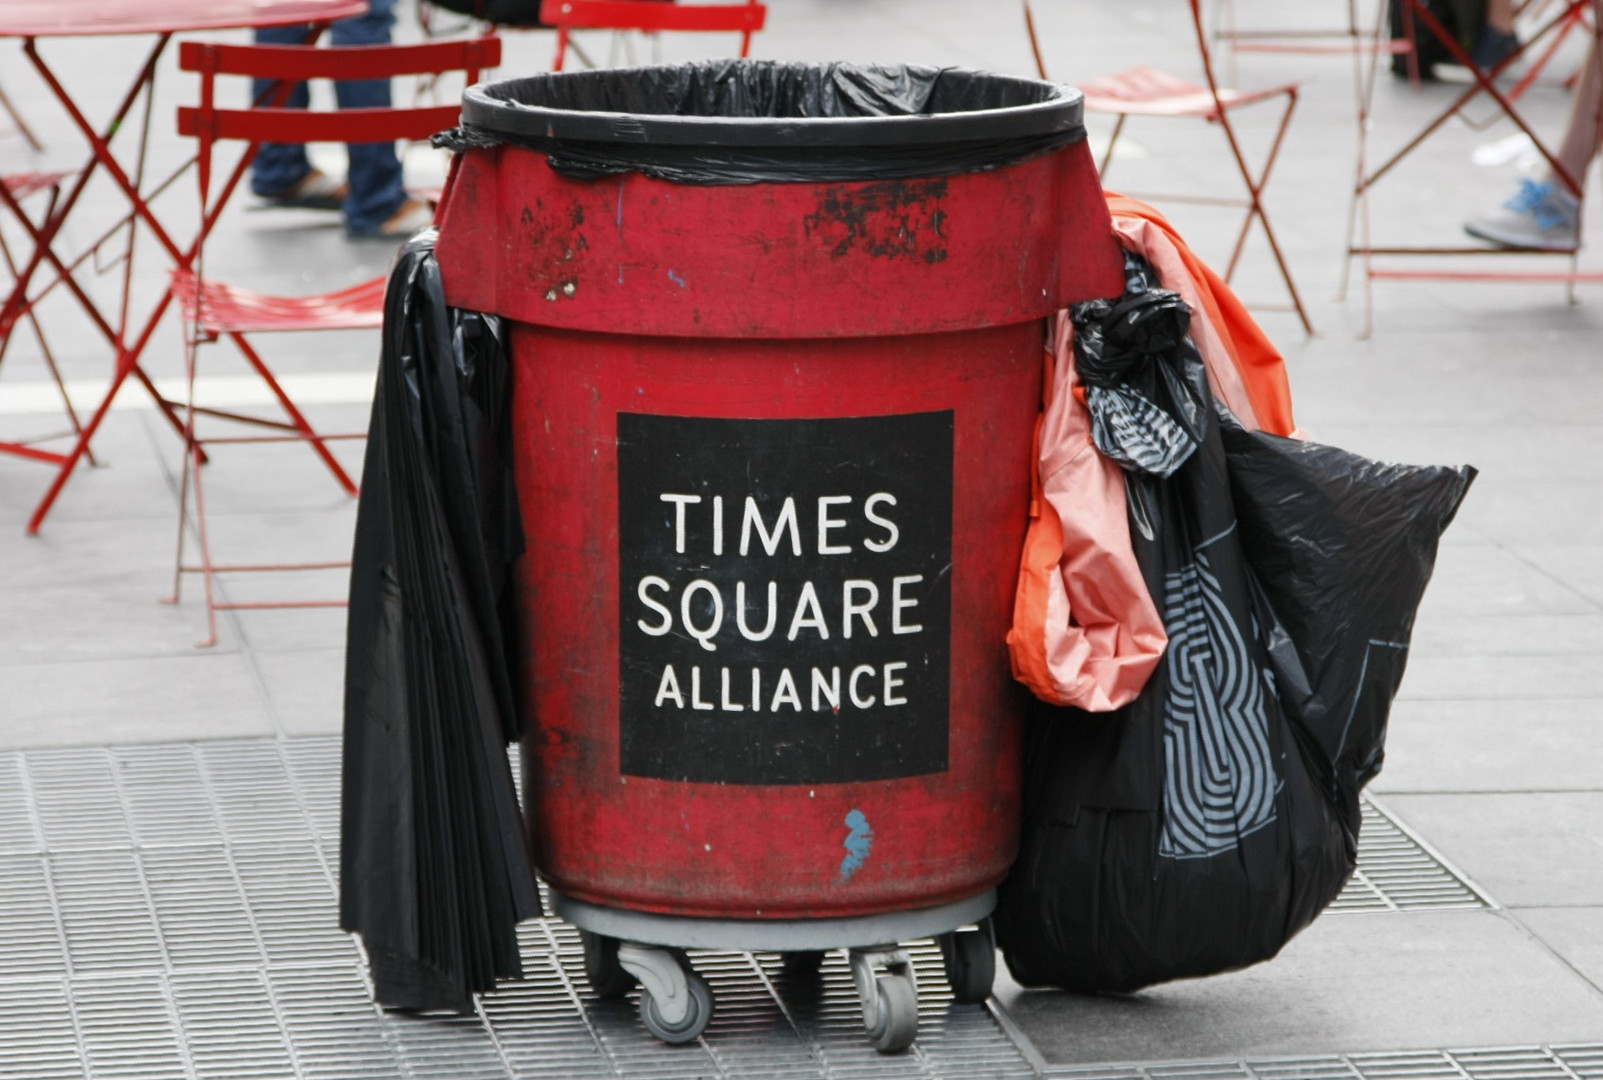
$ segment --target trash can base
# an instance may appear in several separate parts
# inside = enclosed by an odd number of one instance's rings
[[[599,905],[553,893],[550,904],[556,914],[584,931],[624,941],[687,948],[790,952],[873,946],[936,936],[985,919],[995,907],[995,890],[988,890],[966,899],[937,906],[839,918],[803,919],[712,919],[639,912]]]

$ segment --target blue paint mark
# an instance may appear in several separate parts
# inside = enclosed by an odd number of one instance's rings
[[[624,186],[623,179],[619,178],[618,197],[616,212],[616,226],[621,233],[622,230],[624,213],[623,209],[624,205]]]
[[[669,269],[666,276],[682,289],[687,287],[687,281],[673,270]]]
[[[848,853],[841,863],[840,876],[843,881],[849,881],[863,865],[871,853],[874,839],[874,834],[864,814],[859,809],[853,809],[845,816],[845,823],[850,831],[842,844]]]

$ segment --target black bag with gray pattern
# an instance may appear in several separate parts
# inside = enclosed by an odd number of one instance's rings
[[[1389,706],[1403,675],[1414,615],[1431,572],[1439,540],[1474,476],[1473,468],[1389,466],[1335,448],[1248,431],[1211,399],[1202,362],[1185,333],[1189,312],[1175,294],[1154,287],[1150,267],[1127,255],[1127,289],[1121,300],[1076,306],[1076,355],[1098,448],[1125,467],[1133,544],[1170,639],[1165,656],[1135,703],[1103,715],[1035,702],[1028,730],[1021,851],[1001,891],[994,922],[1013,978],[1024,985],[1120,993],[1167,980],[1235,970],[1272,957],[1338,895],[1355,867],[1362,787],[1380,770]]]

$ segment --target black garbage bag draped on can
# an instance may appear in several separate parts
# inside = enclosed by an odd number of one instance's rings
[[[509,418],[509,367],[499,318],[446,307],[430,229],[402,247],[386,295],[382,354],[363,473],[352,568],[347,643],[341,834],[341,926],[364,940],[379,1004],[406,1009],[470,1012],[473,994],[522,973],[514,924],[541,911],[506,748],[522,734],[507,644],[512,634],[509,569],[524,547],[505,433]]]
[[[1077,370],[1085,384],[1097,447],[1125,465],[1133,544],[1170,639],[1164,659],[1135,703],[1107,715],[1035,703],[1027,734],[1024,816],[1020,855],[1001,890],[995,924],[1006,961],[1020,984],[1084,991],[1128,991],[1165,980],[1234,970],[1272,957],[1337,896],[1356,865],[1360,789],[1380,769],[1388,709],[1402,677],[1414,615],[1432,569],[1439,540],[1474,476],[1474,469],[1383,464],[1331,447],[1246,430],[1210,397],[1201,360],[1185,332],[1188,313],[1135,256],[1127,256],[1130,279],[1123,298],[1075,306]]]

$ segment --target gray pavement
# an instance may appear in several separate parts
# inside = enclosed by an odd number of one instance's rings
[[[1315,437],[1381,459],[1475,464],[1482,473],[1447,537],[1415,631],[1413,657],[1392,717],[1387,766],[1370,793],[1429,856],[1480,891],[1470,904],[1340,909],[1324,916],[1273,961],[1247,971],[1102,999],[1020,989],[1001,976],[992,1013],[927,1015],[917,1075],[1244,1076],[1603,1077],[1603,290],[1489,282],[1376,282],[1370,336],[1360,280],[1339,300],[1355,145],[1353,69],[1345,57],[1239,53],[1233,63],[1242,86],[1299,80],[1303,97],[1266,200],[1318,333],[1306,338],[1288,314],[1264,309],[1259,318],[1287,356],[1298,423]],[[330,837],[328,768],[339,724],[344,613],[326,609],[227,613],[218,646],[197,649],[206,621],[193,581],[172,605],[179,443],[135,390],[128,391],[37,537],[23,526],[50,479],[48,466],[0,454],[0,874],[46,865],[35,885],[0,887],[0,1000],[63,1003],[66,1028],[0,1020],[0,1076],[126,1075],[141,1067],[137,1043],[96,1043],[95,1016],[125,978],[161,987],[169,1008],[148,1075],[248,1075],[234,1058],[210,1056],[231,1034],[298,1032],[296,1008],[361,1010],[349,967],[325,986],[277,956],[270,925],[256,928],[274,1021],[251,1009],[191,1012],[186,967],[154,886],[162,833],[145,823],[134,766],[157,758],[200,762],[218,832],[192,850],[226,854],[244,906],[271,901],[252,889],[253,857],[321,859],[325,896]],[[960,64],[1027,75],[1033,67],[1018,7],[942,0],[774,0],[757,56]],[[238,448],[210,466],[218,548],[233,558],[339,558],[348,550],[355,507],[303,449]],[[95,803],[121,805],[127,842],[84,872],[110,881],[132,849],[166,959],[104,973],[75,948],[68,919],[57,952],[26,952],[37,889],[65,890],[88,841],[73,816],[51,817],[53,782],[78,787],[89,832]],[[1440,133],[1374,192],[1371,221],[1377,241],[1458,244],[1460,220],[1505,197],[1519,164],[1488,164],[1515,130],[1482,105]],[[1141,63],[1195,75],[1194,43],[1178,0],[1099,4],[1039,1],[1036,12],[1050,74],[1068,82]],[[225,221],[211,267],[270,289],[331,288],[382,273],[393,249],[351,242],[316,213],[246,211],[242,199]],[[1133,121],[1107,183],[1134,193],[1230,183],[1218,131],[1195,121]],[[299,375],[316,417],[332,427],[362,427],[376,351],[374,335],[342,334],[273,344],[278,368]],[[547,982],[491,996],[482,1016],[495,1050],[479,1075],[566,1075],[551,1028],[529,1011]],[[34,341],[19,329],[0,367],[0,440],[60,430]],[[229,746],[285,761],[309,824],[257,851],[250,808],[271,806],[271,790],[226,785]],[[0,134],[4,166],[71,161],[79,147],[11,42],[0,42],[0,81],[49,143],[35,158],[15,135]],[[107,347],[61,295],[40,312],[80,408],[90,406],[111,369]],[[138,62],[127,41],[43,45],[87,101],[109,102]],[[820,1050],[832,1029],[771,976],[761,975],[811,1051],[794,1075],[899,1075],[913,1066]],[[362,1075],[451,1075],[453,1028],[375,1028],[375,1045],[401,1063]],[[1377,85],[1372,146],[1397,146],[1457,89],[1412,88],[1383,76]],[[712,1030],[689,1076],[764,1072],[763,1043],[742,1027]],[[1162,204],[1204,259],[1223,261],[1234,220],[1219,209]],[[1337,26],[1343,5],[1234,0],[1240,24]],[[151,176],[183,153],[170,114],[191,86],[172,71],[158,85]],[[941,1054],[981,1019],[1017,1044],[1009,1066]],[[341,595],[337,574],[228,585],[230,598]],[[1541,78],[1522,101],[1535,129],[1557,135],[1569,103],[1555,75]],[[617,1052],[606,1011],[585,1014],[616,1075],[681,1075],[659,1061]],[[1249,303],[1284,298],[1262,246],[1250,245],[1236,284]],[[545,69],[549,34],[509,33],[504,74]],[[182,371],[176,328],[166,324],[146,355],[157,378]],[[103,186],[72,237],[87,244],[121,209]],[[250,397],[242,367],[219,345],[212,389]],[[140,297],[159,285],[158,256],[146,237],[136,251]],[[281,1070],[265,1050],[257,1075],[320,1075],[303,1049]],[[119,273],[113,241],[91,288],[111,298]],[[423,151],[408,157],[414,183],[437,181],[441,163]],[[529,939],[571,960],[571,942],[554,926]],[[80,1047],[46,1070],[43,1049],[59,1037]],[[1243,112],[1249,146],[1263,146],[1265,120]],[[717,44],[672,42],[662,57],[686,58]],[[1555,268],[1553,260],[1498,259],[1461,264]],[[187,177],[161,203],[183,221]],[[333,917],[308,899],[308,925]],[[151,799],[180,797],[153,781]],[[1568,47],[1553,71],[1573,69]]]

